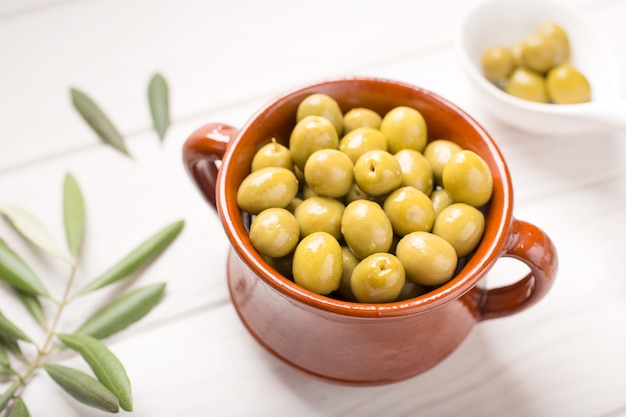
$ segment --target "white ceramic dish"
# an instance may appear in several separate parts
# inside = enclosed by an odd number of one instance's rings
[[[626,130],[626,99],[620,96],[620,83],[614,53],[600,34],[582,15],[560,3],[541,0],[485,0],[468,9],[459,23],[456,48],[463,66],[486,109],[495,117],[505,123],[527,131],[542,134],[572,134],[596,131]],[[568,105],[543,104],[527,101],[511,96],[492,84],[483,76],[480,63],[481,55],[488,47],[496,45],[508,46],[522,39],[548,21],[554,21],[563,27],[569,37],[572,50],[572,63],[586,75],[592,85],[592,101],[588,103]]]

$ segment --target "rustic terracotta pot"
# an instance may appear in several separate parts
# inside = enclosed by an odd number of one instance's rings
[[[209,203],[216,209],[232,247],[228,259],[227,279],[233,303],[242,321],[258,342],[280,359],[307,372],[333,381],[352,384],[381,384],[405,379],[423,372],[437,364],[457,348],[477,322],[514,314],[538,302],[550,289],[557,270],[557,252],[550,238],[540,229],[513,216],[513,193],[510,175],[503,157],[489,134],[461,109],[433,93],[404,83],[373,78],[347,78],[310,85],[285,94],[267,104],[240,129],[217,123],[207,124],[191,134],[184,145],[183,158],[188,171]],[[236,200],[237,189],[247,174],[255,151],[274,137],[286,145],[295,122],[297,104],[309,94],[318,92],[328,94],[337,100],[344,111],[357,106],[373,109],[383,115],[394,106],[405,105],[418,109],[426,119],[430,138],[445,138],[455,141],[463,148],[477,152],[488,163],[494,179],[494,188],[482,241],[474,254],[456,277],[441,287],[417,298],[388,304],[362,304],[341,301],[309,292],[284,277],[266,263],[251,245],[246,228],[249,218],[239,210]],[[483,278],[501,256],[516,258],[531,268],[529,274],[513,284],[493,289],[484,289]]]

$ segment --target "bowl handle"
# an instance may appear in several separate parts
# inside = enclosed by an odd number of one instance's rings
[[[502,256],[515,258],[528,265],[530,269],[530,273],[515,283],[507,286],[486,290],[483,296],[483,301],[480,311],[480,320],[484,320],[506,316],[516,313],[529,307],[544,297],[553,284],[558,265],[558,258],[555,246],[549,237],[539,228],[529,223],[514,218],[507,245]]]
[[[186,170],[195,182],[198,187],[205,198],[214,209],[216,209],[216,184],[218,172],[218,166],[216,162],[222,159],[225,152],[230,141],[238,135],[239,130],[229,125],[221,123],[210,123],[201,127],[192,133],[187,139],[183,147],[183,160]]]

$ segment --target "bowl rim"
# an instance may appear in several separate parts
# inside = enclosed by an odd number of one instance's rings
[[[513,218],[513,194],[511,177],[506,163],[498,147],[487,131],[466,112],[446,99],[428,90],[404,82],[376,77],[357,77],[328,78],[321,81],[300,86],[279,95],[262,106],[244,125],[235,139],[231,140],[223,157],[217,180],[216,193],[217,212],[233,249],[243,261],[259,278],[273,289],[306,307],[352,317],[390,317],[422,313],[459,298],[474,288],[501,255],[505,248]],[[316,294],[298,285],[273,269],[252,246],[243,222],[241,212],[234,197],[236,189],[230,180],[230,172],[240,166],[237,155],[244,146],[240,139],[258,123],[262,123],[268,114],[296,97],[315,92],[320,88],[337,86],[343,84],[352,89],[362,85],[392,86],[407,93],[416,94],[429,101],[452,111],[470,126],[480,137],[489,151],[498,175],[494,175],[494,191],[489,211],[485,235],[489,234],[490,239],[483,239],[472,257],[457,275],[445,284],[423,295],[406,300],[387,303],[362,303],[339,300],[328,296]],[[496,176],[502,180],[495,182]]]

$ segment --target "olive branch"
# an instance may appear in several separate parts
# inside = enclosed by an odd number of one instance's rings
[[[59,259],[67,265],[69,272],[65,287],[60,297],[53,296],[31,267],[0,237],[0,281],[4,281],[7,290],[13,292],[45,333],[44,341],[36,341],[0,311],[0,413],[4,410],[12,416],[30,416],[21,394],[37,372],[43,371],[66,392],[80,402],[110,412],[118,412],[120,408],[129,412],[133,408],[130,381],[122,364],[102,341],[108,337],[121,331],[144,317],[162,298],[167,284],[157,283],[129,291],[91,315],[73,333],[60,333],[59,329],[65,308],[76,299],[136,274],[153,262],[178,237],[184,226],[183,220],[173,222],[146,239],[118,262],[82,287],[75,289],[84,229],[85,208],[82,193],[74,177],[69,172],[65,177],[63,191],[63,212],[67,250],[62,249],[38,220],[25,210],[12,206],[0,206],[0,212],[23,238],[46,253]],[[63,349],[69,349],[79,354],[88,365],[93,374],[54,363],[54,354]]]

